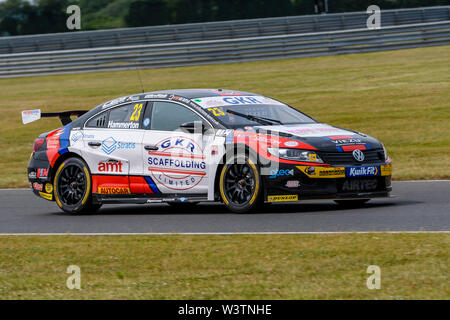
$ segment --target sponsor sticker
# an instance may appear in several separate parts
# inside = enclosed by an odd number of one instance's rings
[[[171,190],[186,190],[195,187],[206,176],[206,166],[205,157],[201,148],[195,141],[189,138],[181,136],[177,136],[163,140],[157,144],[159,148],[157,152],[148,152],[147,168],[153,178],[157,180],[162,185]]]
[[[48,174],[48,169],[40,168],[39,168],[37,170],[37,177],[40,178],[47,178]]]
[[[131,193],[129,188],[127,187],[98,187],[98,194],[129,194]]]
[[[283,202],[294,201],[298,201],[298,195],[274,195],[272,196],[268,196],[268,199],[267,197],[268,202]]]
[[[139,127],[139,123],[130,121],[128,122],[117,122],[112,120],[108,122],[108,128],[119,129],[138,129]]]
[[[380,166],[380,175],[383,176],[387,176],[392,175],[392,165],[390,164],[386,165],[384,165]]]
[[[148,127],[150,124],[150,118],[145,118],[143,121],[143,125],[144,127]]]
[[[34,187],[32,188],[38,191],[43,191],[43,185],[39,183],[35,182],[34,182],[32,186]]]
[[[41,111],[40,109],[37,109],[33,110],[28,110],[22,111],[22,118],[23,124],[27,124],[29,123],[37,120],[40,119],[41,115]]]
[[[52,193],[53,191],[53,185],[49,183],[48,182],[45,186],[45,189],[46,193]]]
[[[344,167],[332,167],[310,166],[297,166],[297,167],[301,172],[305,173],[308,177],[313,178],[342,178],[346,176],[346,171]]]
[[[74,142],[76,142],[82,138],[83,138],[83,133],[81,131],[77,131],[72,135],[71,140]]]
[[[380,175],[380,171],[378,166],[365,166],[363,167],[347,167],[346,170],[346,176],[349,177],[357,177],[372,176],[376,176]]]
[[[342,186],[342,191],[372,191],[376,189],[377,187],[377,181],[376,179],[366,180],[359,180],[353,179],[355,180],[346,180]]]
[[[219,106],[242,105],[253,105],[264,104],[281,105],[285,105],[278,101],[262,96],[217,96],[213,97],[205,97],[192,100],[199,105],[204,108],[215,107]]]
[[[108,137],[108,138],[102,141],[102,143],[101,148],[103,152],[109,155],[110,154],[117,150],[135,149],[135,143],[133,142],[120,142],[116,141],[113,137]]]
[[[36,177],[36,172],[35,171],[31,171],[28,175],[29,179],[35,179]]]
[[[102,161],[104,162],[100,162],[98,166],[98,170],[99,172],[112,173],[122,173],[122,169],[123,163],[120,161]]]
[[[39,192],[39,195],[43,198],[48,200],[52,200],[53,196],[52,194],[48,194],[43,192]]]
[[[297,180],[289,180],[288,182],[287,180],[285,187],[290,188],[298,188],[300,186],[300,182]]]
[[[285,143],[284,141],[284,146],[289,147],[294,147],[298,146],[299,143],[296,141],[286,141]]]
[[[273,179],[279,176],[293,176],[294,174],[294,169],[282,169],[276,170],[278,169],[274,169],[272,170],[271,170],[269,178]]]

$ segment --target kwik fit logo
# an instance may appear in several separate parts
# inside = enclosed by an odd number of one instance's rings
[[[112,137],[110,137],[102,141],[102,143],[101,147],[102,151],[109,155],[117,149],[117,141]]]
[[[366,176],[374,176],[378,175],[379,172],[378,167],[374,166],[371,166],[367,167],[350,167],[346,168],[347,170],[347,176],[351,177]]]

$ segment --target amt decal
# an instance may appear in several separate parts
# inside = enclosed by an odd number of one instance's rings
[[[111,162],[107,161],[109,162],[100,162],[99,165],[98,170],[99,172],[118,173],[122,173],[122,162],[119,161],[115,162]]]
[[[199,184],[206,174],[206,162],[201,147],[192,139],[178,136],[163,140],[156,144],[159,146],[158,151],[148,153],[148,170],[154,179],[167,188],[173,190],[187,190],[192,188]]]
[[[352,177],[371,176],[375,176],[379,175],[380,172],[378,167],[376,166],[368,166],[364,167],[347,167],[346,169],[346,173],[347,177]]]

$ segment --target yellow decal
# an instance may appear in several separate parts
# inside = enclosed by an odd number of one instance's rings
[[[268,202],[281,202],[294,201],[298,201],[298,195],[274,195],[272,196],[268,196]]]
[[[297,167],[301,172],[305,173],[308,177],[313,178],[343,178],[346,176],[344,167],[331,167],[311,166],[297,166]]]
[[[129,194],[131,193],[129,188],[127,187],[99,187],[98,190],[98,194]]]
[[[52,200],[53,197],[52,194],[42,193],[44,192],[39,192],[39,195],[43,198],[48,200]]]
[[[53,188],[52,184],[48,183],[45,185],[45,190],[47,193],[51,193],[53,192]]]
[[[212,112],[214,116],[225,116],[225,113],[221,110],[218,108],[208,108],[208,111]]]
[[[386,165],[384,165],[380,166],[381,172],[380,171],[381,176],[388,176],[392,175],[392,165],[390,164]]]
[[[309,154],[309,161],[317,161],[317,155],[315,154]]]
[[[137,104],[134,106],[134,110],[130,118],[130,121],[139,121],[140,116],[142,108],[143,108],[143,104]]]

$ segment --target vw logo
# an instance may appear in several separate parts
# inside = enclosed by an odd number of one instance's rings
[[[363,152],[361,150],[357,149],[355,149],[352,153],[353,156],[355,160],[356,160],[360,162],[364,161],[365,157]]]

